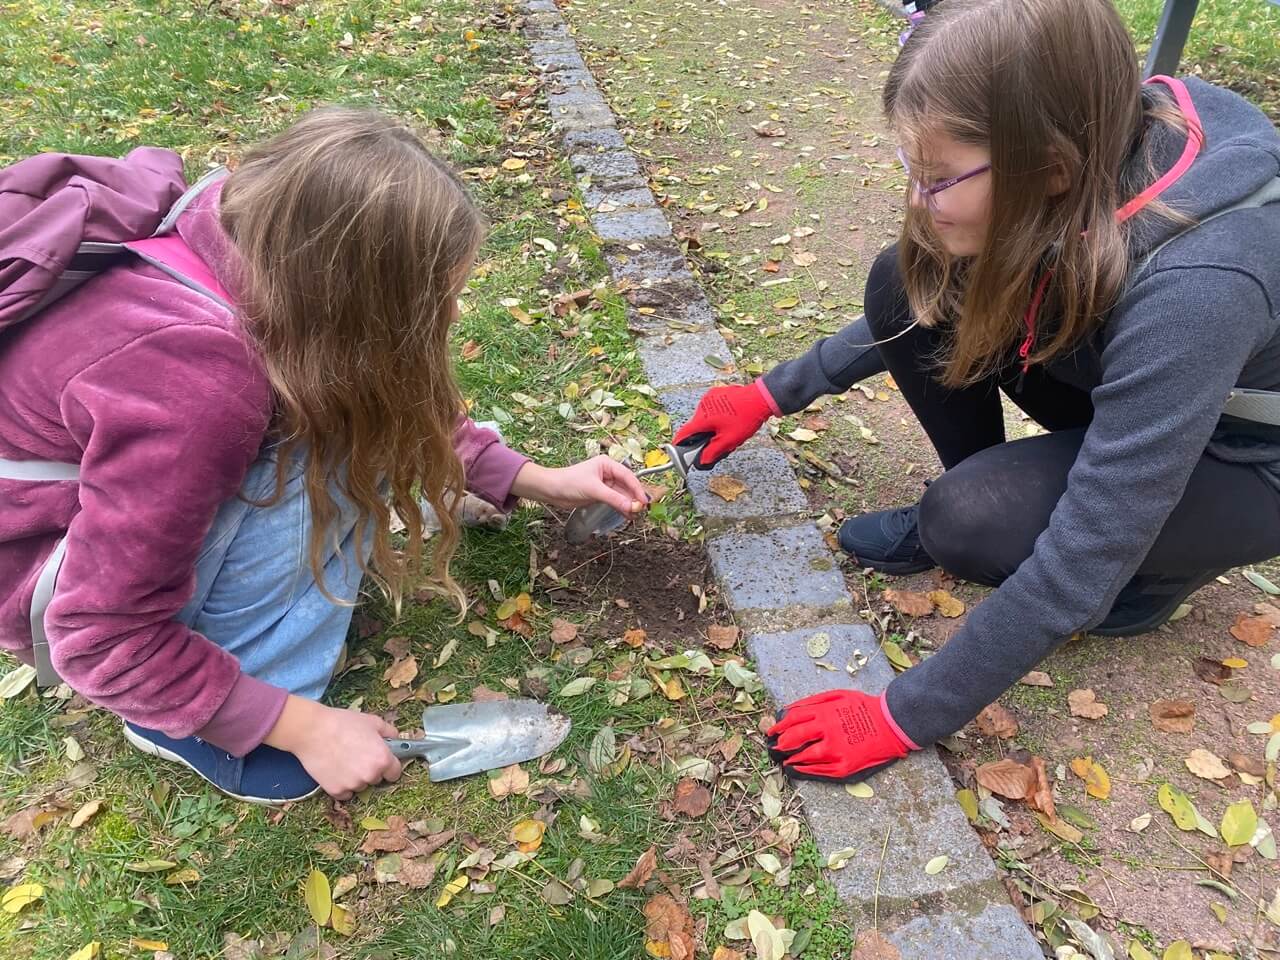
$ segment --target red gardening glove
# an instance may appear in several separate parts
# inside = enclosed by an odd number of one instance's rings
[[[693,416],[674,437],[674,444],[679,445],[690,440],[708,442],[695,458],[693,466],[706,471],[751,438],[770,416],[781,414],[762,381],[758,380],[750,384],[714,387],[703,395]]]
[[[889,714],[884,695],[872,696],[853,690],[833,690],[801,699],[786,708],[781,718],[767,733],[771,754],[788,774],[805,778],[858,782],[920,748],[906,737]]]

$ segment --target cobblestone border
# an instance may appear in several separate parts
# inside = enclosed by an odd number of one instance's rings
[[[859,854],[830,878],[862,927],[875,921],[907,960],[1042,960],[1044,953],[1008,899],[992,861],[954,799],[952,781],[933,750],[919,752],[875,779],[873,799],[854,799],[840,786],[809,781],[799,784],[807,819],[822,855],[853,846]],[[524,28],[534,66],[542,75],[554,134],[582,186],[586,206],[614,278],[631,280],[628,318],[647,377],[675,423],[687,419],[705,389],[728,378],[705,358],[732,358],[727,344],[716,329],[716,313],[692,273],[638,161],[630,151],[554,0],[523,0]],[[709,474],[728,473],[744,481],[750,492],[729,504],[709,494],[705,472],[690,477],[691,494],[707,529],[707,548],[727,602],[746,631],[748,647],[770,696],[779,704],[838,685],[878,693],[893,678],[884,657],[876,657],[854,677],[817,668],[806,652],[806,639],[819,629],[832,637],[829,661],[845,664],[857,648],[870,653],[878,646],[871,628],[861,623],[834,556],[808,515],[806,500],[785,457],[769,439],[759,437],[727,458]],[[948,866],[934,877],[925,874],[924,864],[941,853],[951,857]]]

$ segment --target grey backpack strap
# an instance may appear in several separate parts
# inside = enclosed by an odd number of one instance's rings
[[[180,198],[176,201],[157,228],[153,236],[159,237],[169,233],[173,228],[177,220],[192,202],[210,185],[225,179],[229,172],[226,167],[220,166],[211,170],[204,175],[194,184],[190,186]]]

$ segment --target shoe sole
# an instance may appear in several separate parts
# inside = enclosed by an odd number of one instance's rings
[[[875,572],[893,575],[905,575],[923,572],[936,568],[937,564],[932,562],[890,562],[878,563],[865,561],[842,547],[843,553],[864,569],[869,569]]]
[[[1192,581],[1184,588],[1170,597],[1168,602],[1157,611],[1143,620],[1117,627],[1107,628],[1100,625],[1087,631],[1090,635],[1105,637],[1120,637],[1135,636],[1151,632],[1167,622],[1180,605],[1194,593],[1218,577],[1224,571],[1212,571],[1200,578]]]
[[[279,800],[274,800],[237,794],[221,787],[208,778],[182,756],[156,744],[135,732],[126,724],[122,726],[125,738],[133,747],[143,753],[180,764],[194,773],[221,793],[235,800],[260,806],[279,807],[289,803],[307,799],[317,794],[321,790],[318,786],[310,792],[299,797]]]

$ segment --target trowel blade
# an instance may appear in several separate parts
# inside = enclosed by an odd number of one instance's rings
[[[570,718],[538,701],[524,699],[476,702],[430,706],[423,711],[422,720],[429,779],[434,782],[444,781],[541,757],[558,747],[570,732]]]

